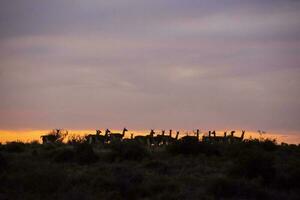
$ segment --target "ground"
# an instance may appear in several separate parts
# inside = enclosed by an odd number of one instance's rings
[[[13,142],[0,146],[0,199],[92,199],[236,199],[300,199],[300,145],[277,144],[270,140],[249,140],[241,143],[227,144],[215,144],[186,141],[179,141],[168,146],[148,148],[132,141],[102,145],[90,145],[80,141],[67,144],[46,144]]]

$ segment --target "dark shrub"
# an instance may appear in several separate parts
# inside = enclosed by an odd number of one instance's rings
[[[283,152],[287,154],[292,154],[296,153],[300,154],[300,147],[299,145],[291,144],[281,143],[280,148],[281,152]]]
[[[171,153],[172,154],[177,154],[194,155],[200,153],[200,146],[198,142],[197,141],[189,140],[179,140],[172,144],[167,146],[167,151]]]
[[[111,156],[113,160],[117,159],[124,160],[141,160],[149,156],[149,153],[147,149],[142,145],[134,141],[128,141],[124,142],[112,142],[110,146],[112,151]]]
[[[211,180],[208,185],[207,190],[208,193],[213,195],[216,199],[230,198],[241,199],[268,199],[268,196],[266,192],[256,183],[248,182],[244,182],[246,181],[236,179],[232,179],[228,177],[220,177]]]
[[[276,181],[275,183],[277,188],[282,189],[291,189],[296,188],[300,189],[300,160],[296,158],[292,158],[279,165],[278,167],[276,177]]]
[[[278,147],[276,140],[268,139],[248,139],[241,143],[240,142],[240,147],[244,149],[245,148],[260,148],[265,151],[274,151],[279,148]]]
[[[48,143],[50,144],[44,144],[42,145],[42,149],[46,151],[51,151],[55,150],[57,146],[55,145],[57,144]]]
[[[68,188],[67,191],[63,192],[63,193],[59,199],[66,200],[93,200],[97,199],[95,193],[90,192],[89,189],[90,188],[74,187],[70,187],[72,188]]]
[[[144,196],[148,189],[143,187],[143,184],[145,180],[143,172],[138,169],[130,167],[126,165],[121,165],[119,166],[112,166],[109,171],[107,171],[104,173],[98,173],[94,175],[96,176],[93,182],[93,188],[97,191],[105,192],[109,196],[108,199],[143,199],[142,196]]]
[[[75,154],[73,150],[64,148],[63,149],[56,151],[56,152],[53,159],[54,159],[55,162],[70,162],[74,161]]]
[[[115,169],[113,173],[113,177],[115,185],[118,189],[123,199],[139,199],[138,197],[142,195],[143,191],[143,189],[141,186],[144,180],[144,178],[143,174],[142,174],[137,171],[131,170],[133,169],[123,168],[119,168]]]
[[[0,153],[0,172],[2,172],[7,166],[7,161],[5,157]]]
[[[77,145],[75,144],[80,144],[85,142],[85,137],[77,135],[70,135],[68,138],[68,144]]]
[[[163,162],[155,160],[150,160],[147,162],[145,162],[144,167],[148,170],[149,170],[153,171],[159,174],[168,174],[170,170],[170,167],[166,164]]]
[[[95,153],[92,146],[88,144],[84,143],[83,143],[75,146],[75,157],[76,161],[80,164],[90,164],[96,162],[98,160],[98,156]]]
[[[172,154],[194,155],[201,153],[208,155],[221,155],[219,150],[219,146],[215,144],[205,143],[200,142],[193,140],[180,140],[168,146],[167,147],[167,151],[171,153]]]
[[[25,144],[22,142],[8,142],[5,146],[5,150],[8,152],[18,153],[26,151],[25,150]]]
[[[266,151],[275,151],[278,147],[276,143],[276,140],[266,139],[263,141],[261,141],[262,148]]]
[[[25,194],[29,195],[36,194],[40,196],[38,199],[46,199],[41,197],[47,197],[52,194],[59,192],[67,179],[67,173],[60,168],[56,167],[52,165],[41,165],[33,169],[29,169],[25,171],[21,170],[10,174],[6,176],[5,181],[0,185],[5,189],[5,193],[16,195],[18,195],[20,192],[22,196]],[[23,197],[17,199],[32,199],[28,198]]]
[[[234,164],[230,170],[230,173],[234,175],[243,176],[247,178],[253,179],[254,178],[262,177],[265,182],[269,184],[273,177],[274,179],[275,170],[273,157],[257,148],[253,148],[255,149],[251,149],[243,151],[239,154],[235,160]]]
[[[178,196],[179,191],[181,190],[179,182],[173,179],[173,180],[165,176],[154,176],[149,180],[147,181],[146,188],[148,188],[149,196],[157,197],[152,199],[175,199],[177,198],[174,198],[174,194]],[[177,199],[188,199],[187,197],[183,198],[179,198],[179,196]]]
[[[31,153],[33,157],[34,155],[35,157],[39,155],[39,153],[35,148],[34,151],[33,149]]]

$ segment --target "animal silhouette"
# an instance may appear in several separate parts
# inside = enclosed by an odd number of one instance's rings
[[[224,136],[218,136],[216,135],[216,131],[213,131],[212,133],[213,137],[209,138],[211,139],[211,142],[218,143],[225,143],[227,140],[227,132],[224,132]]]
[[[197,128],[196,133],[194,131],[195,136],[191,136],[187,135],[181,138],[182,141],[194,142],[198,142],[199,140],[200,130],[198,129]]]
[[[131,135],[130,138],[123,138],[122,141],[127,142],[135,141],[134,140],[133,134],[134,135],[133,133],[129,134]]]
[[[215,138],[218,137],[216,135],[216,131],[209,131],[208,134],[208,136],[203,135],[202,137],[202,141],[204,142],[211,143],[216,141],[214,140],[219,140]]]
[[[41,136],[43,144],[52,143],[57,143],[62,142],[64,138],[68,135],[68,131],[64,131],[66,132],[64,134],[62,129],[54,129],[53,131],[46,135],[43,135]]]
[[[108,140],[108,132],[105,133],[105,135],[99,135],[102,133],[101,130],[96,130],[96,134],[90,134],[86,136],[85,137],[86,141],[90,144],[103,144],[107,142]]]
[[[203,135],[202,138],[202,142],[210,142],[211,136],[211,131],[209,131],[208,134],[208,136]]]
[[[112,141],[119,140],[117,141],[123,140],[121,139],[125,136],[125,132],[129,131],[125,128],[124,128],[122,132],[123,133],[112,133],[108,128],[107,130],[109,134],[109,140]]]
[[[232,136],[233,143],[234,142],[239,142],[243,141],[245,133],[245,129],[244,131],[243,129],[240,137],[234,136]]]
[[[179,132],[178,130],[176,133],[176,135],[174,139],[172,136],[172,130],[170,130],[168,140],[168,144],[171,144],[178,140]]]
[[[146,145],[150,147],[150,146],[154,145],[154,135],[155,133],[153,129],[151,129],[150,133],[148,135],[144,136],[139,135],[134,137],[134,140],[137,142],[141,144]]]
[[[157,146],[164,145],[166,145],[168,140],[169,136],[166,136],[165,133],[165,129],[164,131],[163,129],[161,134],[156,136],[154,139]]]

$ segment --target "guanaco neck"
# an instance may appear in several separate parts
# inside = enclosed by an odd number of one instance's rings
[[[245,138],[244,137],[245,131],[242,131],[241,139]]]
[[[179,135],[179,131],[177,131],[176,134],[176,140],[177,140]]]
[[[126,129],[123,129],[122,136],[124,136],[126,131]]]

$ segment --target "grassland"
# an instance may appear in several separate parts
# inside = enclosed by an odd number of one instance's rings
[[[279,199],[300,199],[300,145],[277,144],[273,140],[249,140],[232,144],[222,143],[205,143],[189,141],[177,141],[170,145],[153,148],[148,148],[133,141],[114,142],[103,145],[91,145],[80,140],[67,143],[48,144],[12,142],[0,145],[0,199],[54,199],[58,200],[63,199],[85,200],[102,199]]]

